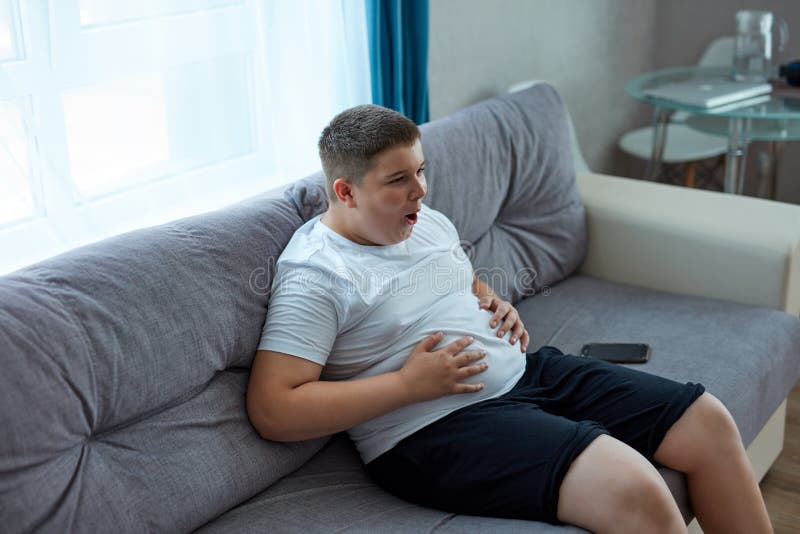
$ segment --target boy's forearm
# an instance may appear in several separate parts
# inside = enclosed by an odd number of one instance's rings
[[[272,426],[270,439],[278,441],[297,441],[335,434],[414,402],[410,391],[398,372],[396,371],[361,379],[343,381],[317,381],[309,382],[295,388],[284,397],[283,405],[274,407]]]

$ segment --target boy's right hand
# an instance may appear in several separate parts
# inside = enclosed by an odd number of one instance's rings
[[[482,350],[462,351],[474,341],[470,336],[463,337],[437,350],[433,349],[443,337],[443,333],[439,332],[427,337],[415,347],[398,372],[411,392],[415,402],[435,399],[450,394],[476,392],[483,389],[483,384],[465,384],[458,381],[484,371],[488,368],[488,363],[470,364],[486,356],[486,352]]]

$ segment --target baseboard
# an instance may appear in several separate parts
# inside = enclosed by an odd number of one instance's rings
[[[783,447],[785,427],[787,401],[786,398],[772,415],[746,451],[758,481],[761,481],[777,458]],[[688,533],[693,534],[704,534],[695,517],[688,526]]]

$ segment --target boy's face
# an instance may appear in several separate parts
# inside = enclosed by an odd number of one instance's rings
[[[424,157],[420,140],[418,139],[410,146],[398,145],[385,150],[374,157],[371,168],[366,172],[362,184],[352,186],[352,209],[345,210],[350,221],[351,231],[356,234],[350,237],[358,243],[372,245],[388,245],[398,243],[410,237],[427,188],[424,172]]]

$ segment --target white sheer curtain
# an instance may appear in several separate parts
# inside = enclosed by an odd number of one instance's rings
[[[0,275],[59,252],[121,232],[212,209],[284,184],[319,169],[315,143],[324,124],[341,109],[371,101],[366,25],[362,0],[0,0]]]

